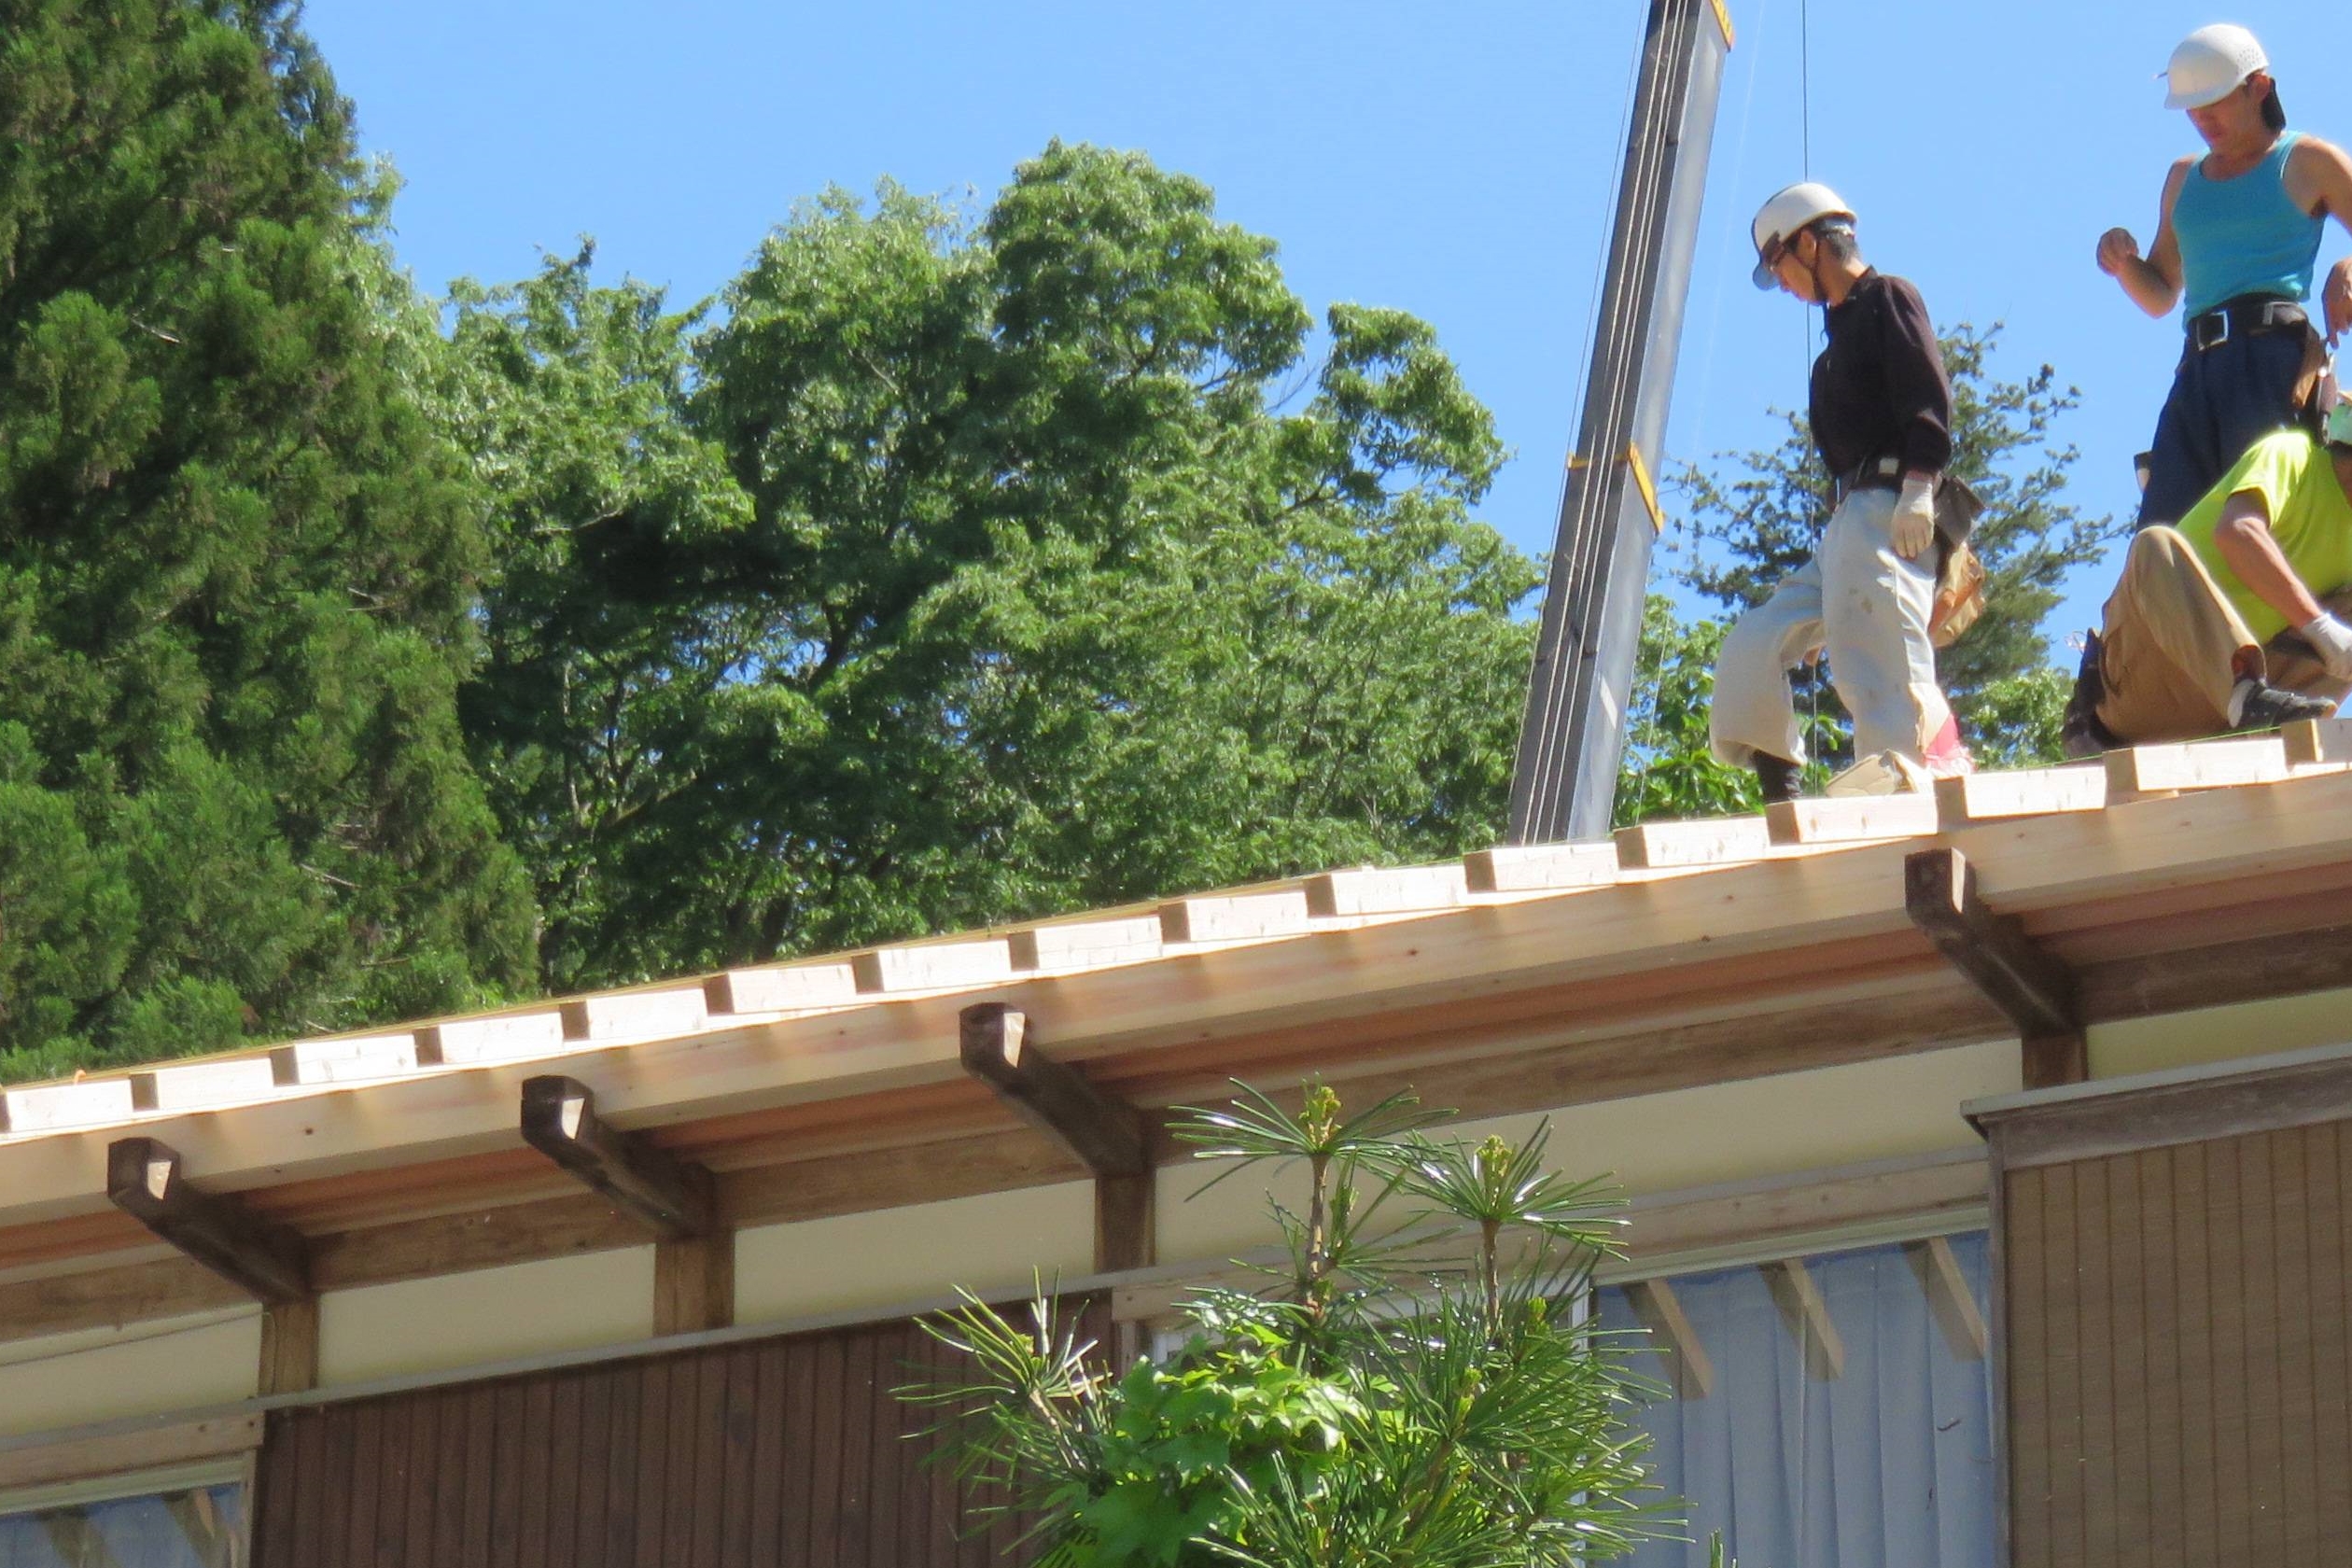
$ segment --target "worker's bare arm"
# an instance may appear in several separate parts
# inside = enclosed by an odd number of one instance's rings
[[[2346,234],[2352,234],[2352,155],[2330,143],[2307,136],[2298,141],[2287,164],[2286,184],[2289,196],[2307,213],[2332,217]],[[2352,255],[2345,256],[2331,267],[2321,287],[2321,304],[2331,342],[2352,328]]]
[[[2193,161],[2185,158],[2177,161],[2168,175],[2161,200],[2159,225],[2148,255],[2142,257],[2135,236],[2121,227],[2109,230],[2100,240],[2096,259],[2101,269],[2118,279],[2126,293],[2145,313],[2159,318],[2168,314],[2178,302],[2182,286],[2181,259],[2173,222],[2174,206]]]
[[[2272,533],[2266,503],[2260,491],[2241,491],[2229,497],[2214,536],[2217,550],[2232,571],[2255,595],[2294,626],[2303,626],[2323,613],[2324,608],[2284,558]]]

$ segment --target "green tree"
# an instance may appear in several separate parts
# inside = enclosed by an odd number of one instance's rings
[[[2000,332],[1962,324],[1940,340],[1954,392],[1953,473],[1973,484],[1988,504],[1973,542],[1988,571],[1986,613],[1953,646],[1938,653],[1938,671],[1972,747],[2003,762],[2059,761],[2054,728],[2029,718],[2014,684],[2049,666],[2051,653],[2039,630],[2069,569],[2097,560],[2121,526],[2110,517],[2088,517],[2065,499],[2067,476],[2079,454],[2055,442],[2057,422],[2080,400],[2046,364],[2023,380],[2000,380],[1990,366]],[[1774,582],[1809,557],[1829,510],[1829,491],[1803,417],[1790,413],[1785,439],[1771,449],[1719,455],[1717,471],[1687,466],[1675,481],[1687,502],[1692,549],[1679,577],[1686,585],[1733,613],[1766,597]],[[1797,677],[1802,706],[1842,720],[1833,691],[1816,671]]]
[[[102,9],[63,3],[12,7],[0,52],[0,1078],[233,1043],[248,1030],[285,1032],[465,1004],[525,978],[529,898],[469,771],[454,700],[473,647],[467,618],[483,552],[469,483],[413,398],[420,347],[386,307],[403,292],[376,240],[387,183],[355,161],[348,111],[287,3],[123,0]]]
[[[1547,1169],[1543,1127],[1523,1144],[1438,1142],[1421,1130],[1438,1119],[1401,1095],[1349,1118],[1332,1090],[1311,1084],[1295,1113],[1244,1088],[1229,1111],[1192,1112],[1174,1127],[1205,1158],[1307,1168],[1305,1211],[1267,1200],[1287,1259],[1262,1293],[1209,1289],[1185,1308],[1197,1334],[1168,1360],[1106,1367],[1037,1304],[1024,1327],[974,1300],[926,1326],[965,1359],[968,1373],[901,1393],[945,1408],[949,1451],[982,1509],[1029,1512],[1048,1568],[1193,1568],[1220,1562],[1259,1568],[1490,1568],[1603,1561],[1671,1526],[1645,1499],[1644,1438],[1625,1419],[1645,1386],[1624,1372],[1613,1342],[1573,1311],[1606,1247],[1615,1202],[1600,1186]]]
[[[1308,310],[1282,282],[1271,242],[1217,219],[1208,189],[1132,155],[1057,144],[1022,168],[987,213],[970,216],[887,185],[870,203],[837,191],[800,208],[722,295],[715,326],[637,285],[595,288],[574,260],[512,289],[461,291],[453,399],[494,494],[501,572],[485,600],[490,657],[467,699],[476,757],[547,911],[541,965],[553,984],[583,985],[999,920],[1361,859],[1444,856],[1489,841],[1500,826],[1529,633],[1511,614],[1538,581],[1533,565],[1468,516],[1502,457],[1489,419],[1421,323],[1389,310],[1335,306],[1310,359]]]

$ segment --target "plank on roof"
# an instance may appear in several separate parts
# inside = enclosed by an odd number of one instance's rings
[[[133,1103],[141,1111],[193,1110],[245,1101],[267,1096],[276,1088],[276,1073],[270,1057],[251,1057],[225,1060],[168,1065],[131,1074]]]
[[[1024,973],[1063,971],[1133,961],[1157,956],[1162,949],[1161,921],[1156,914],[1058,923],[1012,932],[1008,938],[1013,970]]]
[[[1721,863],[1766,858],[1773,847],[1765,818],[1757,816],[1698,820],[1644,823],[1617,830],[1615,844],[1620,864],[1629,869],[1658,869]]]
[[[767,966],[733,970],[710,977],[704,983],[708,1012],[719,1015],[744,1015],[797,1011],[848,1004],[860,1000],[857,979],[850,962],[837,961]]]
[[[1202,943],[1253,940],[1306,931],[1310,929],[1307,895],[1303,888],[1267,892],[1229,895],[1205,895],[1170,901],[1161,906],[1159,914],[1164,940],[1173,943]]]
[[[1619,871],[1617,846],[1612,841],[1497,847],[1466,855],[1463,863],[1467,886],[1474,894],[1546,890],[1605,885],[1616,881]]]
[[[2107,799],[2107,777],[2103,764],[2092,764],[1969,775],[1935,781],[1940,828],[1944,829],[2023,817],[2103,809]]]
[[[558,1010],[446,1021],[425,1028],[416,1038],[420,1063],[456,1065],[511,1060],[561,1052],[566,1044],[563,1015]]]
[[[707,997],[703,986],[582,997],[563,1001],[560,1008],[566,1039],[575,1041],[609,1041],[694,1032],[706,1026],[708,1016]]]
[[[2106,753],[2105,763],[2110,800],[2120,794],[2198,790],[2277,782],[2290,777],[2283,740],[2275,735],[2243,738],[2139,746]]]
[[[1907,792],[1889,795],[1808,799],[1771,803],[1765,810],[1770,842],[1783,846],[1861,842],[1933,834],[1939,830],[1938,801],[1931,793]]]
[[[887,947],[853,956],[851,962],[861,993],[897,993],[992,984],[1012,978],[1013,971],[1009,945],[1003,938]]]
[[[2352,718],[2333,718],[2325,720],[2299,721],[2283,726],[2280,735],[2289,764],[2352,763]]]
[[[1401,868],[1365,868],[1331,872],[1309,878],[1305,889],[1309,915],[1321,918],[1435,911],[1459,907],[1467,902],[1468,888],[1464,867],[1459,861],[1441,865]]]
[[[102,1079],[80,1082],[21,1087],[0,1091],[0,1132],[21,1134],[102,1124],[127,1119],[134,1110],[133,1087],[128,1079]]]
[[[271,1057],[277,1084],[287,1086],[369,1081],[414,1071],[419,1059],[413,1033],[392,1034],[292,1042],[273,1048]]]

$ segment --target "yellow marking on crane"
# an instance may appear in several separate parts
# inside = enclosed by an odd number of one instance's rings
[[[1727,49],[1734,47],[1735,37],[1734,27],[1725,0],[1713,0],[1713,8],[1723,34]]]
[[[1636,444],[1629,442],[1626,456],[1637,486],[1651,517],[1656,531],[1662,534],[1665,525],[1665,519],[1656,488]]]

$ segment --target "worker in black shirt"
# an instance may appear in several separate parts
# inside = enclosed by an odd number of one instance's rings
[[[1737,622],[1720,650],[1711,719],[1713,749],[1727,763],[1754,767],[1767,800],[1794,798],[1805,750],[1785,673],[1826,649],[1831,681],[1854,720],[1856,765],[1830,786],[1832,794],[1924,787],[1928,777],[1967,772],[1970,762],[1936,675],[1930,627],[1936,586],[1936,489],[1951,455],[1952,391],[1925,306],[1911,283],[1872,271],[1860,257],[1852,210],[1827,186],[1805,182],[1768,200],[1753,223],[1758,287],[1780,287],[1805,303],[1827,306],[1827,343],[1813,370],[1810,402],[1812,436],[1830,474],[1837,503],[1813,556]]]

